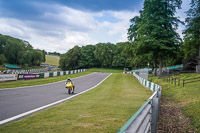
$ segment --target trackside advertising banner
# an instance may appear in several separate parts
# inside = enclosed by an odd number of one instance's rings
[[[18,74],[18,80],[23,79],[28,80],[29,79],[33,79],[40,78],[40,74]]]
[[[17,75],[15,74],[2,74],[4,75],[0,75],[0,81],[6,81],[17,80]]]

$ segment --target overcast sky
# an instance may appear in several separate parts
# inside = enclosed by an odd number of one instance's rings
[[[130,24],[130,19],[139,14],[139,10],[141,10],[143,6],[143,0],[0,0],[0,34],[8,35],[28,41],[35,48],[43,49],[48,52],[52,52],[56,51],[62,53],[64,53],[76,45],[81,46],[89,44],[95,44],[99,42],[108,42],[115,43],[125,41],[127,41],[127,30]],[[190,0],[183,0],[182,9],[177,12],[177,16],[179,16],[181,20],[185,20],[185,14],[184,12],[188,10],[189,6]],[[181,24],[177,32],[181,33],[184,28]]]

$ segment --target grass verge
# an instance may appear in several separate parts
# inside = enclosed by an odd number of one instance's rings
[[[150,80],[162,86],[163,87],[162,91],[162,95],[165,97],[170,99],[177,103],[180,107],[183,114],[185,116],[189,118],[191,123],[191,126],[196,129],[197,132],[200,132],[200,81],[198,82],[193,83],[189,84],[186,84],[185,87],[179,86],[170,84],[167,82],[160,79],[156,77],[151,77]],[[196,77],[200,77],[200,75],[198,74],[182,74],[175,77],[179,77],[181,80],[186,79],[194,78]]]
[[[112,73],[122,73],[123,71],[124,70],[116,69],[111,69],[97,68],[90,68],[92,69],[87,69],[87,71],[92,72],[99,72]]]
[[[27,80],[20,80],[14,81],[4,82],[0,82],[0,89],[5,88],[11,88],[18,87],[29,86],[38,85],[50,83],[56,82],[64,80],[66,80],[68,77],[73,78],[89,74],[93,73],[91,72],[81,72],[83,73],[78,73],[70,75],[66,75],[54,77],[48,78],[39,79]]]
[[[90,133],[115,132],[122,127],[125,123],[141,106],[148,99],[152,93],[141,85],[138,82],[132,75],[118,74],[113,74],[100,85],[94,89],[90,91],[63,103],[43,111],[34,114],[21,120],[0,127],[0,132],[9,133],[9,132],[22,133],[33,133],[37,132],[44,133],[42,132],[55,133],[69,132],[78,133],[82,132],[86,133]]]

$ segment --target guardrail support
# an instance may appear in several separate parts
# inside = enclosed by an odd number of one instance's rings
[[[151,129],[151,133],[156,133],[157,132],[157,128],[158,116],[158,102],[159,104],[158,99],[158,92],[156,96],[155,94],[155,96],[152,100],[152,118]]]

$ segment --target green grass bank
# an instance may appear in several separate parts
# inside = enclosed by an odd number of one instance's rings
[[[52,65],[54,65],[59,66],[59,62],[60,58],[59,56],[49,55],[45,55],[46,61],[45,63]]]
[[[7,133],[13,132],[18,133],[33,133],[37,132],[44,133],[64,133],[68,132],[79,133],[81,132],[86,133],[94,133],[115,132],[123,126],[127,121],[146,101],[152,94],[152,92],[142,86],[132,75],[126,74],[112,74],[110,77],[97,87],[90,91],[72,99],[63,103],[40,112],[34,114],[30,116],[15,122],[10,123],[6,125],[0,127],[0,132]]]
[[[163,80],[156,77],[150,77],[150,80],[162,86],[162,95],[174,101],[179,105],[184,116],[188,117],[189,118],[191,122],[191,126],[196,129],[198,133],[200,132],[200,81],[198,82],[187,84],[186,84],[184,88],[182,85],[182,80],[184,79],[188,79],[193,78],[200,77],[200,74],[180,74],[182,75],[172,76],[175,77],[179,77],[181,80],[181,85],[179,86],[173,84],[169,84],[167,81],[163,81]]]

